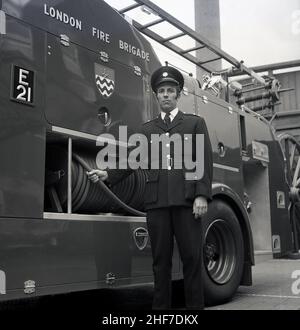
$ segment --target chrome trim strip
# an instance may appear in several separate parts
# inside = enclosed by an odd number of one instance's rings
[[[52,126],[52,131],[55,132],[65,134],[71,136],[83,138],[91,140],[95,140],[96,142],[97,136],[82,132],[80,132],[65,128],[54,126]]]
[[[213,167],[226,170],[238,173],[240,172],[239,168],[237,168],[233,167],[220,164],[216,163],[213,163]]]
[[[105,214],[90,215],[86,214],[74,214],[60,213],[44,212],[43,217],[43,219],[60,220],[82,221],[106,222],[119,222],[138,223],[145,222],[146,224],[146,218],[144,217],[122,216],[109,213]]]
[[[117,143],[116,144],[116,140],[106,138],[102,138],[99,136],[94,135],[82,132],[69,129],[55,126],[52,126],[52,131],[58,133],[64,134],[68,136],[76,137],[81,138],[88,140],[91,140],[96,142],[99,141],[108,142],[113,145],[116,145],[124,147],[128,147],[129,145],[126,143],[121,141]]]

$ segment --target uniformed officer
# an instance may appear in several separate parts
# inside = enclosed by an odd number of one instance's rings
[[[193,145],[189,153],[184,150],[180,151],[183,157],[191,157],[193,161],[197,161],[196,156],[196,134],[204,134],[204,161],[204,173],[202,177],[193,176],[193,180],[187,178],[188,169],[186,169],[183,161],[181,168],[174,166],[175,153],[179,151],[169,144],[170,151],[167,157],[168,167],[162,166],[164,160],[161,155],[159,161],[160,169],[149,168],[145,194],[145,206],[147,213],[147,225],[150,237],[153,258],[154,288],[153,309],[171,309],[171,278],[173,247],[175,237],[183,265],[184,284],[186,305],[187,309],[204,309],[202,274],[202,230],[201,217],[207,213],[208,202],[211,198],[212,168],[212,150],[206,124],[202,117],[184,113],[178,109],[177,105],[184,83],[184,79],[181,73],[173,67],[163,66],[154,72],[151,78],[151,86],[156,95],[161,111],[160,115],[155,119],[146,123],[142,127],[142,132],[150,142],[152,134],[165,135],[171,137],[176,134],[184,139],[186,135],[191,137]],[[106,171],[94,170],[88,173],[89,179],[96,183],[100,179],[104,181],[108,179],[112,185],[125,175],[120,171]]]

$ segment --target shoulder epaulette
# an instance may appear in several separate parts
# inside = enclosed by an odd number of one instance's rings
[[[149,120],[143,123],[142,125],[145,125],[154,121],[159,117],[156,117],[156,118]]]
[[[186,116],[191,116],[199,118],[200,116],[196,114],[188,113],[182,113]]]

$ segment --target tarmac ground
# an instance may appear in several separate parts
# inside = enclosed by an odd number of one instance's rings
[[[253,274],[253,285],[249,287],[240,286],[237,293],[231,301],[223,305],[216,306],[207,308],[207,309],[220,310],[300,310],[300,281],[296,282],[300,277],[300,260],[272,259],[258,263],[252,268]],[[299,270],[297,278],[291,278],[293,274],[297,275],[297,270]]]
[[[224,304],[205,308],[207,310],[300,310],[300,260],[270,259],[259,263],[253,267],[253,285],[249,287],[240,286],[236,294],[231,301]],[[54,313],[63,311],[65,309],[72,310],[75,312],[82,312],[87,310],[92,313],[97,313],[97,311],[142,311],[151,310],[152,297],[153,293],[153,285],[144,285],[139,287],[115,289],[109,289],[94,291],[82,292],[46,297],[34,300],[30,302],[20,302],[17,304],[8,305],[8,310],[50,310]],[[184,310],[183,292],[176,295],[173,301],[173,306],[174,310]]]

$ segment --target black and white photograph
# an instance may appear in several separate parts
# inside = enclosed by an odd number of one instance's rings
[[[300,0],[88,0],[0,0],[0,319],[6,315],[20,322],[17,315],[26,314],[25,326],[34,321],[34,315],[46,315],[59,326],[59,314],[75,323],[84,320],[99,328],[121,326],[133,328],[152,326],[199,326],[205,317],[216,320],[211,311],[300,310]]]

